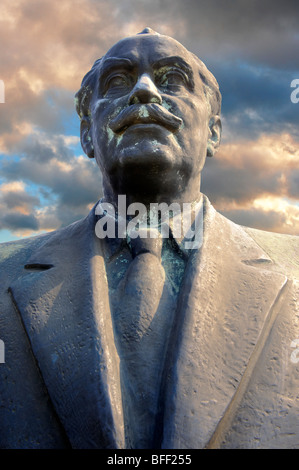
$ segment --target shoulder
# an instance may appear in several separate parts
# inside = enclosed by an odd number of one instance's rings
[[[55,255],[56,260],[68,256],[70,257],[76,250],[77,246],[81,241],[81,244],[88,243],[88,233],[94,233],[95,217],[94,211],[96,204],[91,210],[87,216],[57,230],[34,236],[10,242],[0,243],[0,286],[5,288],[11,280],[15,279],[23,274],[25,265],[31,262],[31,259],[37,257],[42,253],[42,262],[47,262],[47,258],[51,258]]]
[[[0,243],[0,282],[4,282],[4,284],[19,276],[30,258],[41,249],[46,249],[50,252],[55,252],[58,250],[62,254],[67,245],[70,240],[74,241],[75,238],[81,234],[84,218],[66,227],[39,235],[18,240],[10,242]]]
[[[25,252],[29,253],[42,244],[48,239],[52,232],[51,233],[22,239],[10,242],[0,243],[0,265],[4,262],[8,262],[9,260],[15,256]]]
[[[26,238],[10,242],[2,243],[0,245],[0,280],[2,285],[7,283],[13,278],[19,275],[19,274],[23,269],[27,259],[31,256],[32,253],[36,250],[51,237],[52,233],[48,233],[42,235],[31,237]]]
[[[212,216],[212,222],[216,222],[218,227],[228,238],[231,246],[238,247],[239,251],[246,250],[246,246],[253,250],[254,246],[260,248],[272,262],[271,268],[272,270],[283,274],[290,278],[299,280],[299,236],[265,231],[249,227],[239,225],[228,219],[222,214],[215,210],[207,198],[205,198],[205,206],[210,217]],[[252,239],[254,243],[252,246]]]
[[[245,232],[262,248],[273,261],[276,266],[283,268],[287,275],[291,275],[293,277],[299,278],[299,236],[290,235],[264,231],[247,227],[242,227]]]

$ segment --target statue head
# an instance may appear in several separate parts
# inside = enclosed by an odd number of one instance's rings
[[[129,194],[141,201],[154,198],[165,202],[183,199],[195,199],[200,191],[200,174],[205,162],[206,156],[213,156],[219,146],[221,134],[220,112],[221,108],[221,94],[216,80],[200,59],[174,39],[147,28],[140,33],[117,42],[102,58],[97,60],[83,79],[81,87],[76,96],[76,108],[81,120],[81,140],[82,148],[89,157],[95,158],[103,174],[104,193],[110,199],[117,194]]]

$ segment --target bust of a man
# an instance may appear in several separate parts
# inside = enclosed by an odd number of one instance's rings
[[[85,219],[52,233],[2,245],[0,271],[1,275],[0,336],[5,345],[5,363],[1,365],[0,448],[162,448],[166,449],[299,447],[299,368],[295,349],[298,341],[299,237],[264,232],[236,225],[218,213],[200,191],[201,173],[207,156],[212,157],[219,147],[221,134],[221,97],[216,79],[196,56],[175,40],[146,28],[140,33],[117,42],[87,73],[76,96],[76,106],[81,122],[81,144],[86,154],[97,161],[103,176],[103,197]]]

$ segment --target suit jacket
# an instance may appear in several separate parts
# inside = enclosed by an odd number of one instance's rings
[[[157,435],[158,446],[165,449],[228,448],[299,448],[299,369],[294,342],[299,336],[299,237],[269,233],[238,226],[215,211],[204,196],[204,234],[202,247],[190,256],[181,289],[162,388],[160,430]],[[87,218],[55,232],[2,245],[1,254],[0,337],[5,343],[5,363],[0,365],[0,448],[123,448],[125,444],[118,355],[115,346],[103,252],[103,243],[94,235],[95,217],[93,209]]]

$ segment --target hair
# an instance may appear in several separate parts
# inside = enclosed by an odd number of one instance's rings
[[[221,112],[221,106],[222,98],[217,80],[214,76],[208,69],[206,66],[195,54],[191,53],[196,62],[199,67],[199,75],[202,81],[205,95],[210,109],[210,115],[211,117],[216,115],[220,116]]]
[[[81,86],[79,90],[75,95],[75,104],[76,110],[81,120],[84,117],[90,116],[91,112],[90,111],[90,102],[92,95],[93,91],[96,86],[97,76],[97,72],[101,62],[102,58],[95,61],[91,69],[84,77],[81,83]]]
[[[91,69],[84,77],[79,90],[75,96],[75,102],[76,110],[81,120],[90,117],[91,112],[90,109],[90,103],[93,92],[96,86],[98,73],[97,73],[101,63],[102,58],[95,61]],[[207,102],[210,108],[210,116],[220,115],[221,111],[221,95],[218,83],[214,76],[200,59],[194,54],[190,52],[199,67],[199,74],[202,81]],[[141,34],[159,34],[154,32],[149,33],[147,27]]]

